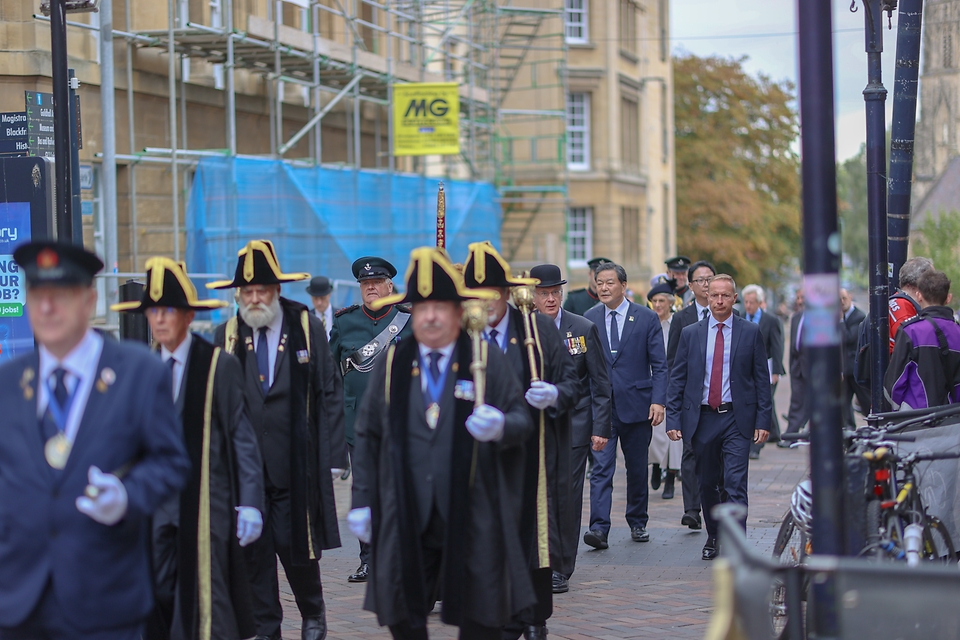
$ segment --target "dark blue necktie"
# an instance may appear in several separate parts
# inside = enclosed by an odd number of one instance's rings
[[[619,327],[617,319],[618,311],[612,311],[610,315],[610,333],[609,340],[611,353],[616,354],[618,351],[620,342]]]
[[[270,388],[269,375],[269,358],[267,336],[268,327],[263,327],[259,329],[259,334],[256,353],[261,385],[264,396],[268,394]]]
[[[57,368],[53,373],[55,380],[53,392],[53,398],[61,408],[66,408],[69,394],[66,388],[65,381],[66,370],[62,368]],[[59,429],[50,410],[50,402],[48,401],[47,409],[44,414],[42,422],[44,441],[45,441],[55,436],[59,433]],[[62,417],[66,420],[69,417],[65,415]]]
[[[442,355],[440,351],[433,351],[428,354],[430,361],[430,375],[434,381],[439,380],[441,374],[440,373],[439,362]]]
[[[499,333],[497,329],[491,329],[489,332],[489,337],[488,342],[493,344],[502,349],[498,339],[498,335]]]

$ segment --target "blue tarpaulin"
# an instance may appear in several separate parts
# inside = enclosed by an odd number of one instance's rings
[[[221,273],[233,277],[239,250],[251,239],[267,239],[274,242],[283,271],[324,275],[334,279],[352,280],[351,263],[361,256],[380,256],[392,262],[400,272],[394,283],[401,289],[411,249],[435,243],[437,179],[405,174],[322,167],[299,167],[271,159],[225,158],[203,158],[198,164],[188,204],[186,219],[188,269],[195,273]],[[498,246],[502,213],[493,184],[451,180],[445,182],[447,222],[446,247],[455,261],[464,261],[470,243],[488,239]],[[309,303],[304,286],[286,284],[282,295]],[[220,292],[222,298],[232,300],[232,292]]]

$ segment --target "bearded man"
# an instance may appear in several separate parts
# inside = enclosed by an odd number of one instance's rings
[[[343,399],[341,383],[330,354],[322,322],[305,306],[280,296],[281,284],[310,278],[306,273],[283,274],[272,243],[256,239],[240,251],[234,280],[208,283],[210,289],[238,288],[239,315],[216,329],[216,343],[239,358],[244,374],[244,392],[248,415],[258,439],[263,460],[265,493],[263,535],[246,549],[253,596],[253,611],[259,640],[280,639],[282,617],[276,560],[279,556],[303,619],[302,640],[319,640],[326,637],[326,621],[318,561],[322,550],[341,546],[330,470],[345,468],[347,463],[343,427]]]

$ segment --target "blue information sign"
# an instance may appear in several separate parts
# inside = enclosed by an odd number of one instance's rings
[[[31,240],[31,219],[30,204],[25,202],[0,202],[0,363],[34,350],[33,336],[25,308],[26,287],[22,273],[13,259],[14,248]]]

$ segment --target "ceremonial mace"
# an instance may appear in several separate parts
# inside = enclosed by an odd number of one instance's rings
[[[524,342],[528,356],[531,376],[531,383],[540,381],[538,374],[535,346],[539,340],[535,319],[533,315],[534,303],[534,288],[530,286],[517,286],[512,289],[513,301],[521,312],[524,320],[525,337]],[[526,278],[526,272],[522,275]]]
[[[486,367],[488,343],[483,338],[482,334],[487,324],[487,306],[485,301],[477,300],[466,300],[462,304],[464,310],[463,323],[471,339],[473,356],[470,368],[474,385],[474,405],[476,409],[485,403],[485,387]],[[475,439],[473,450],[470,474],[469,487],[473,486],[475,477],[478,454],[478,443]]]
[[[445,249],[445,215],[446,207],[444,187],[443,182],[440,182],[437,195],[436,222],[436,245],[438,248]]]

